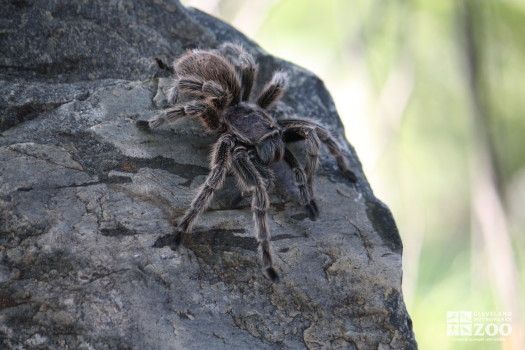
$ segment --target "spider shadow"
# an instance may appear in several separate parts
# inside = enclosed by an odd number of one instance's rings
[[[246,233],[246,229],[211,229],[209,230],[196,230],[185,237],[182,245],[193,251],[198,246],[213,246],[215,250],[232,251],[236,248],[253,251],[257,251],[258,245],[256,239],[253,237],[242,235]],[[176,243],[175,234],[168,234],[160,237],[156,240],[152,247],[155,248],[170,247],[174,252],[179,250],[181,244]]]

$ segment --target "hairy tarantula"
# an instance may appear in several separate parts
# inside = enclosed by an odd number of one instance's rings
[[[184,235],[189,234],[196,219],[208,206],[215,191],[221,187],[228,172],[232,172],[243,192],[251,194],[256,237],[261,249],[263,266],[268,276],[276,282],[279,278],[273,263],[267,212],[270,203],[267,191],[273,177],[268,165],[284,159],[294,173],[300,196],[300,201],[311,220],[316,220],[319,214],[313,191],[313,175],[318,165],[320,142],[324,142],[335,158],[340,169],[350,181],[356,182],[356,176],[346,165],[340,148],[326,129],[317,123],[300,118],[276,120],[266,112],[280,100],[287,86],[288,80],[286,73],[279,71],[274,73],[272,78],[263,88],[253,103],[250,99],[258,68],[253,57],[240,46],[232,43],[226,43],[214,50],[189,50],[173,63],[177,77],[168,97],[171,107],[153,120],[137,120],[137,126],[144,130],[150,130],[185,117],[198,118],[205,128],[220,134],[218,141],[214,144],[211,159],[211,171],[175,230],[175,243],[177,247],[183,240]],[[304,169],[293,153],[286,146],[286,142],[305,140],[307,161]],[[177,104],[177,96],[181,93],[189,97],[189,102]]]

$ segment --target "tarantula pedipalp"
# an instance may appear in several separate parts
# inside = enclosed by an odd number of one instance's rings
[[[300,195],[300,201],[311,220],[316,220],[319,214],[313,191],[313,175],[318,165],[320,142],[324,143],[335,157],[338,165],[348,179],[354,182],[358,179],[348,168],[338,145],[326,129],[313,121],[299,118],[276,120],[265,112],[280,100],[287,86],[288,78],[285,72],[275,72],[259,94],[254,103],[249,101],[258,68],[254,58],[239,45],[226,43],[214,50],[189,50],[174,62],[174,68],[177,78],[169,94],[169,102],[174,106],[150,121],[139,120],[136,125],[143,130],[150,130],[185,117],[198,118],[205,128],[220,134],[218,141],[214,144],[211,159],[211,171],[175,230],[175,242],[178,246],[183,240],[184,235],[189,234],[196,219],[208,206],[215,191],[221,187],[228,172],[234,173],[241,191],[252,195],[252,208],[256,237],[261,249],[264,269],[270,278],[276,282],[279,278],[273,263],[267,212],[270,203],[267,191],[273,177],[269,165],[283,159],[293,171]],[[306,164],[304,169],[285,143],[304,139],[306,148]],[[189,97],[188,102],[176,104],[179,93]]]

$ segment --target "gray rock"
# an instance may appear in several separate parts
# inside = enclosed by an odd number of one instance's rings
[[[374,197],[353,149],[344,139],[343,129],[332,101],[321,80],[301,68],[272,57],[233,28],[201,12],[183,7],[177,2],[157,0],[140,2],[44,0],[40,1],[2,1],[0,19],[0,287],[0,349],[416,349],[416,344],[401,293],[401,241],[390,211]],[[291,172],[281,163],[274,167],[278,179],[271,191],[271,227],[277,264],[283,282],[274,285],[261,274],[249,205],[246,201],[233,205],[239,193],[231,177],[199,220],[187,245],[178,251],[153,245],[159,237],[170,234],[208,172],[207,155],[216,135],[205,135],[198,123],[190,120],[152,134],[135,129],[134,120],[151,118],[163,103],[170,75],[157,66],[155,59],[171,60],[189,47],[212,48],[225,41],[240,41],[260,62],[259,82],[264,82],[276,68],[289,71],[292,81],[288,92],[272,113],[277,117],[292,114],[314,118],[328,127],[343,146],[347,160],[360,179],[356,186],[344,179],[325,148],[315,181],[321,215],[317,222],[309,221],[300,205]]]

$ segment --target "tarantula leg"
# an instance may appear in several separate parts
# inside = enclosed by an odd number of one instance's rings
[[[172,123],[184,117],[199,117],[199,118],[203,124],[212,130],[218,130],[222,128],[222,124],[220,121],[218,111],[211,105],[204,102],[197,102],[193,101],[184,105],[176,106],[165,111],[149,121],[139,120],[136,122],[136,126],[142,130],[149,131],[168,123]]]
[[[306,150],[306,159],[305,170],[307,177],[307,188],[309,193],[312,198],[313,196],[313,176],[318,166],[319,160],[319,156],[320,142],[318,137],[314,130],[304,130]]]
[[[233,98],[220,84],[214,81],[206,81],[202,82],[197,80],[189,79],[182,79],[178,81],[177,87],[180,91],[184,93],[195,94],[202,95],[203,98],[210,98],[215,106],[220,109],[225,107],[229,105]]]
[[[318,166],[319,160],[320,141],[315,130],[308,128],[302,128],[294,130],[298,133],[303,137],[305,141],[306,151],[306,163],[304,168],[307,178],[307,188],[309,193],[312,198],[313,196],[313,175]],[[289,130],[285,130],[285,134],[286,132]]]
[[[253,160],[252,161],[257,170],[261,176],[262,180],[264,181],[265,187],[268,190],[270,186],[273,182],[274,176],[273,172],[268,168],[264,166]]]
[[[290,128],[285,128],[283,132],[285,139],[298,139],[299,137],[305,140],[306,152],[306,164],[304,168],[307,178],[306,185],[307,191],[312,199],[313,197],[313,176],[318,166],[319,160],[320,141],[314,129],[309,127],[292,127]],[[316,207],[315,201],[312,207]]]
[[[327,130],[321,127],[317,127],[316,130],[320,140],[326,145],[331,153],[335,158],[339,168],[349,180],[353,182],[357,182],[357,177],[354,172],[349,169],[345,161],[340,148],[333,138]]]
[[[256,152],[252,150],[249,150],[248,153],[251,160],[257,171],[263,180],[265,184],[265,188],[268,190],[272,183],[274,179],[274,175],[272,171],[268,168],[259,163],[255,158],[256,156]],[[232,204],[234,206],[238,205],[242,200],[248,197],[252,197],[252,190],[242,189],[241,188],[241,192],[237,197],[233,199]],[[245,175],[245,182],[251,182],[253,186],[255,184],[255,180],[249,180]],[[245,169],[244,173],[248,172]]]
[[[275,282],[279,281],[279,277],[273,265],[272,250],[270,242],[271,238],[268,223],[267,211],[270,203],[268,194],[266,188],[266,183],[251,160],[247,151],[243,146],[235,147],[233,154],[233,162],[235,173],[243,190],[252,192],[252,205],[253,219],[255,223],[255,228],[256,238],[261,249],[263,266],[268,276]]]
[[[220,54],[228,60],[232,65],[240,70],[240,74],[242,91],[241,100],[245,101],[249,100],[250,95],[256,78],[258,67],[252,55],[247,52],[241,45],[230,43],[225,43],[220,46],[218,50]]]
[[[328,148],[331,153],[336,159],[337,164],[339,168],[348,179],[353,182],[357,182],[357,177],[354,172],[349,169],[345,161],[341,150],[339,146],[335,141],[332,135],[322,126],[312,121],[299,119],[278,120],[279,125],[285,128],[290,135],[285,135],[290,141],[294,141],[298,139],[297,135],[302,136],[299,138],[305,138],[301,130],[314,129],[319,138]]]
[[[253,58],[251,55],[247,55],[245,61],[246,59],[246,64],[241,67],[241,76],[242,90],[243,88],[241,99],[243,101],[248,101],[250,97],[251,93],[255,80],[257,71],[257,67]]]
[[[154,118],[148,121],[144,120],[139,120],[136,122],[136,126],[141,129],[147,131],[155,129],[165,124],[174,122],[182,118],[187,117],[191,117],[191,114],[202,113],[206,108],[206,104],[195,104],[194,102],[190,108],[190,104],[179,106],[174,107],[166,110],[158,115]]]
[[[178,86],[180,91],[188,93],[194,93],[203,94],[207,97],[215,97],[219,98],[224,96],[226,94],[224,90],[221,85],[216,82],[212,81],[201,82],[193,80],[187,79],[182,79],[178,81]]]
[[[305,207],[307,213],[311,221],[315,221],[319,215],[319,211],[316,203],[314,199],[312,198],[313,194],[308,190],[307,185],[307,177],[304,170],[293,153],[290,150],[286,149],[285,150],[284,160],[290,167],[294,173],[296,182],[298,186],[300,194],[301,205]]]
[[[257,105],[264,109],[269,109],[279,101],[283,95],[288,83],[288,76],[285,72],[279,71],[280,72],[275,72],[270,82],[267,83],[260,94],[256,102]]]
[[[229,135],[225,134],[215,143],[212,155],[212,159],[211,170],[206,179],[204,184],[200,188],[197,195],[192,202],[190,207],[186,212],[175,230],[175,244],[180,244],[184,235],[190,233],[194,222],[198,216],[207,208],[213,196],[214,192],[222,186],[226,175],[231,165],[232,157],[231,155],[234,144],[233,138]]]

